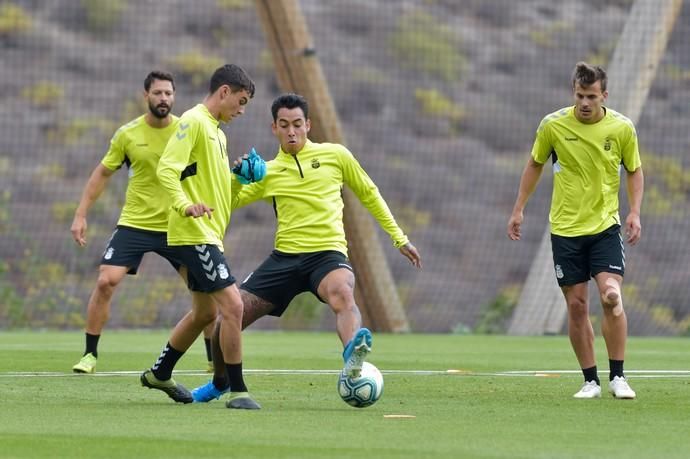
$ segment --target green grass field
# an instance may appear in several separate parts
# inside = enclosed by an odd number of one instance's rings
[[[245,333],[244,364],[248,386],[264,409],[250,412],[225,409],[223,403],[176,405],[162,393],[140,387],[137,375],[155,361],[168,332],[106,331],[100,345],[98,375],[72,375],[70,369],[82,354],[83,334],[74,332],[1,332],[0,337],[0,457],[115,457],[172,458],[178,457],[299,458],[584,458],[687,458],[690,454],[690,339],[630,338],[626,368],[638,400],[615,400],[608,395],[596,400],[572,400],[582,380],[566,337],[510,337],[443,335],[376,335],[370,361],[382,370],[386,382],[383,397],[374,407],[353,409],[340,400],[335,389],[340,362],[340,346],[334,333]],[[191,388],[205,382],[203,344],[198,341],[179,363],[176,379]],[[603,340],[596,339],[601,379],[609,379]],[[386,415],[408,415],[412,418],[391,418]]]

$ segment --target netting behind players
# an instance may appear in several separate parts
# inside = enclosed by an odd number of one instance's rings
[[[413,331],[426,332],[503,331],[547,223],[551,176],[548,170],[527,208],[523,241],[514,244],[506,236],[506,225],[537,125],[545,114],[571,103],[569,73],[577,60],[607,65],[632,3],[624,0],[606,2],[533,0],[433,1],[300,1],[351,149],[379,187],[398,220],[424,257],[424,270],[417,272],[379,233]],[[257,82],[257,94],[244,116],[227,128],[231,157],[254,147],[271,158],[277,147],[270,131],[269,102],[279,93],[270,55],[253,2],[246,0],[151,1],[15,0],[0,4],[0,255],[0,327],[82,327],[86,302],[95,283],[100,254],[119,216],[128,174],[120,170],[89,214],[88,248],[77,249],[68,230],[87,176],[106,152],[111,135],[120,125],[141,113],[140,95],[145,75],[155,67],[173,72],[177,80],[176,115],[202,100],[211,70],[229,61],[244,66]],[[628,251],[624,292],[632,334],[683,334],[688,332],[690,280],[688,247],[690,175],[687,171],[690,145],[690,5],[685,3],[638,124],[647,187],[643,209],[643,241]],[[110,327],[170,326],[189,308],[189,297],[182,282],[163,260],[149,254],[136,277],[127,279],[116,293]],[[233,273],[240,280],[271,251],[274,225],[271,207],[260,203],[236,212],[225,241]],[[333,315],[310,296],[300,297],[282,320],[267,319],[256,325],[266,328],[333,329]]]

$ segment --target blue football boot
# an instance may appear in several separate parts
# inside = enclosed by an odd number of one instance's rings
[[[362,365],[372,348],[372,333],[366,328],[360,328],[352,339],[348,343],[345,347],[343,354],[344,366],[343,371],[349,378],[356,378],[360,376]]]
[[[205,403],[215,399],[219,399],[222,395],[229,391],[229,387],[223,390],[218,390],[211,380],[206,384],[198,387],[192,390],[191,392],[194,403]]]

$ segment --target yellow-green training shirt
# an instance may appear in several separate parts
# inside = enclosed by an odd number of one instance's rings
[[[156,173],[157,164],[169,139],[177,128],[178,118],[173,115],[171,124],[163,128],[157,128],[150,126],[143,115],[119,128],[112,137],[109,150],[101,161],[102,165],[108,169],[114,171],[120,168],[123,164],[127,164],[129,177],[127,186],[125,202],[117,224],[150,231],[167,232],[168,223],[169,199],[161,186]]]
[[[259,199],[265,199],[272,202],[277,219],[277,229],[275,237],[275,249],[285,253],[310,253],[329,250],[339,251],[347,256],[347,245],[343,222],[343,209],[342,188],[344,184],[348,186],[391,238],[395,247],[399,248],[407,243],[408,239],[398,225],[376,186],[349,150],[342,145],[307,141],[303,149],[293,156],[280,149],[275,159],[267,162],[267,173],[263,181],[243,186],[237,194],[233,203],[233,208],[244,206]]]
[[[552,156],[554,180],[550,217],[551,232],[556,235],[568,237],[597,234],[615,224],[620,224],[618,195],[620,183],[620,166],[623,165],[628,172],[633,172],[641,166],[637,137],[634,125],[628,118],[609,108],[605,108],[605,115],[598,123],[586,124],[578,121],[571,106],[547,115],[540,124],[532,151],[532,159],[542,165]]]
[[[158,166],[158,176],[161,184],[171,199],[171,207],[168,224],[168,244],[172,246],[207,244],[213,244],[223,250],[223,238],[231,215],[231,174],[228,160],[226,136],[219,126],[219,122],[211,115],[205,105],[199,103],[180,117],[177,130],[170,138]],[[190,205],[203,203],[214,209],[210,220],[207,215],[197,218],[185,216],[185,211]]]

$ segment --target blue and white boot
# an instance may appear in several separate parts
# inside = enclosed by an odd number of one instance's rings
[[[360,328],[352,339],[347,344],[343,352],[344,366],[343,371],[349,378],[356,378],[360,376],[363,363],[370,352],[372,348],[372,333],[366,328]]]

